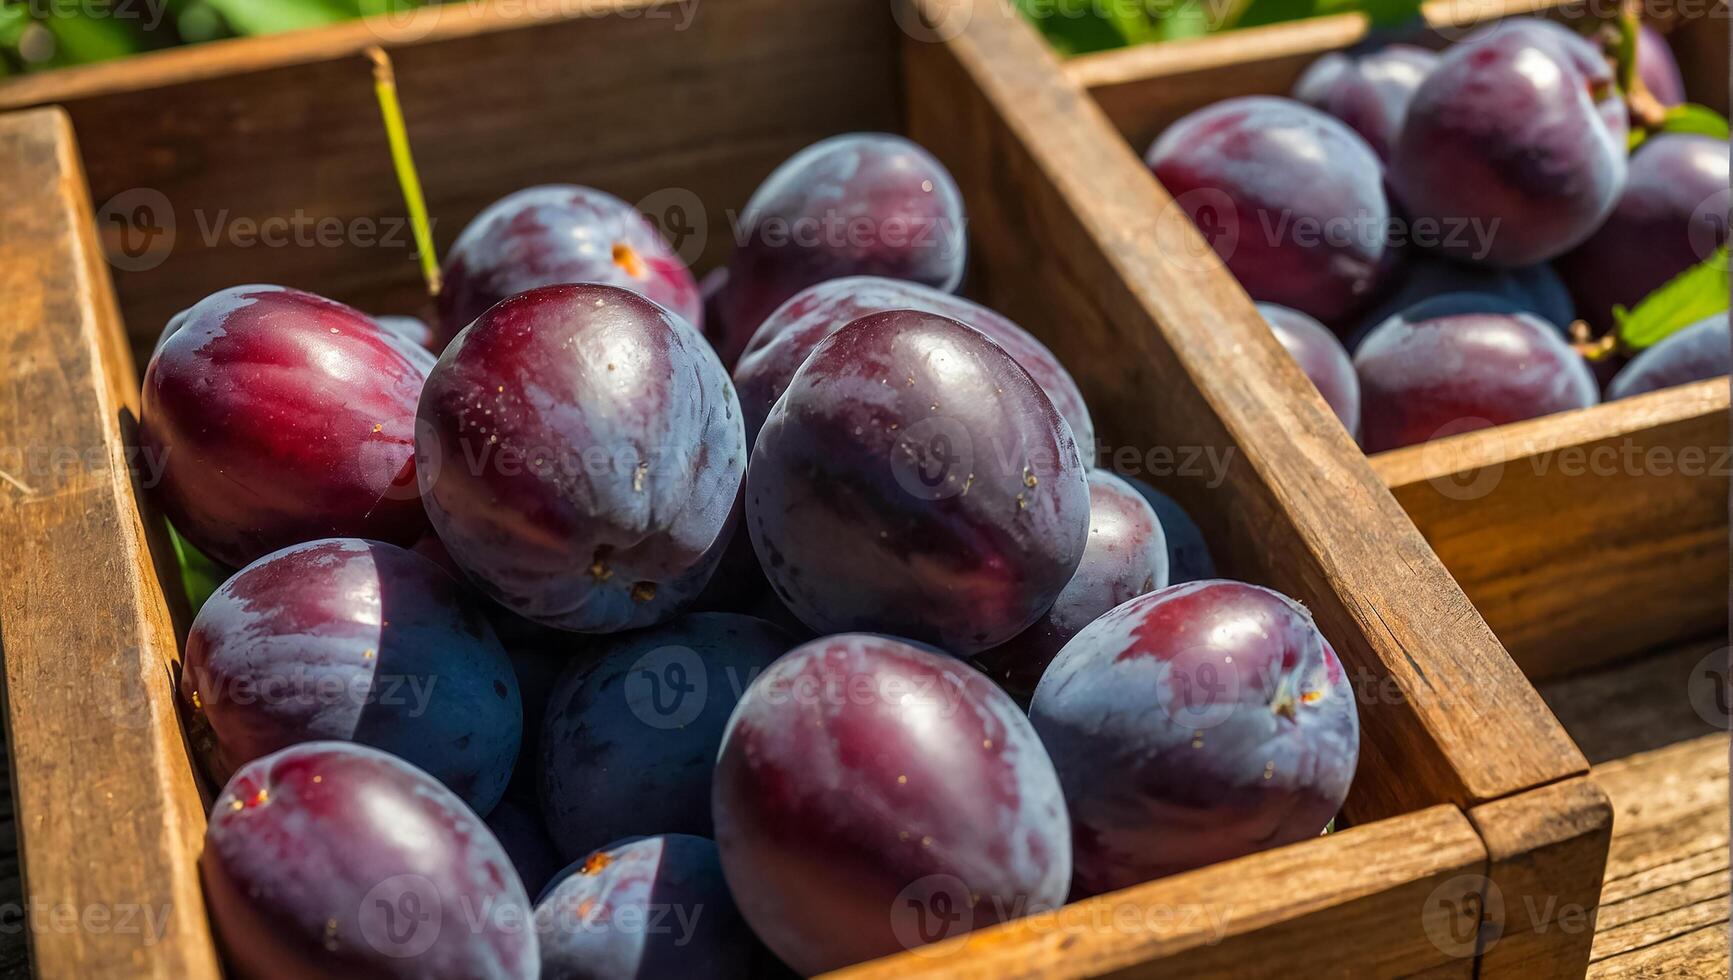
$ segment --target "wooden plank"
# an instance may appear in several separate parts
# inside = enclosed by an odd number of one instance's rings
[[[1724,378],[1398,450],[1375,457],[1372,464],[1516,659],[1533,678],[1550,677],[1710,632],[1726,621],[1728,589],[1729,387]]]
[[[1273,338],[1246,297],[1079,86],[1054,83],[1054,57],[1032,28],[994,0],[976,0],[961,15],[962,30],[944,44],[907,42],[908,90],[956,96],[909,99],[911,132],[950,165],[965,191],[977,253],[975,293],[1040,334],[1075,372],[1110,446],[1107,462],[1159,478],[1200,516],[1228,572],[1271,585],[1308,604],[1362,691],[1362,763],[1348,809],[1357,824],[1447,801],[1472,806],[1587,771],[1584,761],[1310,385]],[[1162,449],[1194,464],[1158,474]],[[932,24],[956,7],[923,0]]]
[[[149,563],[146,531],[136,503],[126,432],[136,419],[137,389],[100,252],[70,128],[64,115],[52,110],[0,117],[0,161],[12,191],[0,199],[0,287],[11,320],[0,386],[0,446],[8,447],[0,495],[0,539],[7,542],[7,560],[0,568],[0,623],[12,783],[29,905],[31,953],[39,976],[217,977],[218,973],[195,866],[205,817],[174,713],[171,670],[179,656],[158,570]]]
[[[1466,911],[1477,908],[1473,896],[1485,872],[1485,850],[1465,817],[1453,806],[1442,806],[1164,879],[829,975],[836,980],[899,980],[906,977],[944,977],[962,980],[1064,979],[1081,977],[1148,978],[1186,976],[1293,977],[1300,956],[1306,976],[1472,976],[1473,956],[1456,956],[1433,937],[1448,937]]]

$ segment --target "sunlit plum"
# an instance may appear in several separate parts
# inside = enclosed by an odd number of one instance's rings
[[[1278,340],[1289,352],[1351,434],[1358,434],[1360,418],[1360,398],[1358,381],[1348,354],[1340,341],[1324,326],[1303,313],[1273,304],[1258,304],[1258,308]]]
[[[1438,62],[1438,53],[1412,45],[1392,44],[1367,53],[1332,52],[1316,59],[1296,83],[1292,96],[1339,119],[1364,138],[1379,159],[1387,159],[1400,130],[1409,102],[1417,89]]]
[[[1619,372],[1607,389],[1607,399],[1621,399],[1662,389],[1728,375],[1733,357],[1733,339],[1729,335],[1728,315],[1724,313],[1703,320],[1672,335],[1640,354]]]

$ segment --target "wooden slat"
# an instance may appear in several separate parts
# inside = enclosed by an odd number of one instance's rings
[[[1398,450],[1375,457],[1372,463],[1500,638],[1532,678],[1550,677],[1709,632],[1726,621],[1728,588],[1729,388],[1725,378]]]
[[[1298,961],[1305,976],[1472,976],[1473,958],[1453,955],[1432,938],[1448,935],[1454,918],[1473,906],[1471,896],[1485,872],[1485,849],[1464,816],[1453,806],[1440,806],[1115,893],[830,975],[837,980],[899,980],[906,977],[944,977],[962,980],[1064,980],[1083,977],[1146,978],[1196,976],[1292,978]]]
[[[0,156],[10,192],[0,197],[0,295],[6,296],[7,348],[0,365],[0,442],[9,456],[0,475],[0,534],[8,556],[0,568],[0,644],[3,648],[9,752],[25,883],[35,924],[28,931],[39,976],[201,978],[218,976],[195,866],[204,814],[175,717],[170,670],[178,655],[168,609],[138,513],[125,434],[136,418],[137,394],[67,119],[55,110],[0,117]],[[59,906],[102,919],[102,927],[41,928]]]

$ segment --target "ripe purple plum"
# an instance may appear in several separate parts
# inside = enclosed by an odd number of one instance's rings
[[[965,222],[961,192],[945,167],[922,147],[898,135],[863,133],[833,137],[808,147],[781,165],[754,193],[741,217],[739,241],[715,300],[722,322],[708,332],[726,364],[732,366],[762,321],[802,289],[822,281],[849,276],[869,275],[914,281],[944,291],[954,291],[962,281],[966,257]]]
[[[755,332],[732,374],[746,419],[748,443],[754,442],[768,412],[815,347],[824,339],[864,315],[900,309],[911,309],[946,316],[976,328],[1006,350],[1039,384],[1072,429],[1074,437],[1087,456],[1092,456],[1095,443],[1094,426],[1084,399],[1070,375],[1046,346],[1011,320],[977,303],[912,282],[875,277],[849,277],[820,283],[802,291],[769,316]]]
[[[308,980],[337,976],[441,980],[484,978],[536,980],[539,956],[529,899],[504,850],[481,820],[435,779],[389,754],[350,743],[316,742],[292,747],[246,765],[224,787],[210,815],[200,867],[212,920],[230,970],[239,977]]]
[[[1069,805],[1075,844],[1074,898],[1098,894],[1318,835],[1342,806],[1360,751],[1356,702],[1342,665],[1303,607],[1277,592],[1243,583],[1216,580],[1173,586],[1126,603],[1091,624],[1065,646],[1041,680],[1031,708],[1031,722],[1052,756]]]
[[[1420,85],[1436,66],[1440,56],[1435,52],[1409,44],[1393,44],[1362,54],[1331,52],[1314,61],[1295,84],[1292,97],[1340,119],[1363,138],[1380,160],[1387,160],[1396,141],[1409,103]]]
[[[1488,25],[1448,50],[1414,96],[1389,166],[1390,179],[1396,196],[1419,228],[1436,228],[1436,252],[1508,268],[1554,259],[1587,238],[1611,212],[1626,178],[1627,109],[1606,59],[1591,43],[1556,23],[1526,18]]]
[[[695,836],[670,834],[618,841],[567,868],[537,903],[535,921],[541,955],[541,980],[619,980],[677,977],[699,980],[734,980],[752,975],[758,946],[728,891],[714,842]]]
[[[628,203],[602,191],[574,185],[547,185],[520,190],[490,205],[466,227],[446,258],[439,301],[439,330],[433,348],[439,351],[477,317],[504,299],[537,287],[574,283],[597,283],[620,287],[640,294],[703,330],[703,305],[696,280],[654,225]]]
[[[1730,176],[1728,141],[1696,134],[1662,134],[1645,141],[1630,159],[1628,180],[1609,218],[1582,244],[1557,263],[1582,317],[1601,331],[1614,326],[1613,306],[1633,307],[1651,292],[1705,258],[1727,240],[1727,198]]]
[[[508,798],[501,801],[484,820],[508,856],[528,895],[539,894],[566,864],[548,834],[538,807],[534,804]]]
[[[1733,357],[1733,338],[1729,334],[1729,314],[1721,313],[1698,322],[1670,336],[1637,356],[1614,377],[1606,392],[1608,400],[1627,398],[1657,390],[1728,375]]]
[[[1291,354],[1351,435],[1358,435],[1360,420],[1360,399],[1359,384],[1348,352],[1334,335],[1316,320],[1298,311],[1272,304],[1257,304],[1258,308],[1278,340]]]
[[[1070,830],[1058,781],[1039,739],[1011,698],[963,662],[884,636],[853,634],[816,639],[783,657],[748,688],[730,721],[718,761],[713,796],[717,839],[724,871],[740,909],[761,939],[791,967],[806,977],[1061,905],[1070,876]]]
[[[1354,362],[1360,381],[1364,414],[1362,444],[1369,454],[1484,428],[1593,405],[1598,401],[1598,386],[1586,361],[1548,324],[1527,314],[1467,313],[1416,321],[1396,316],[1372,332],[1358,349]]]
[[[188,633],[180,691],[196,729],[208,727],[211,742],[199,748],[218,783],[242,765],[297,743],[327,740],[355,741],[399,755],[440,779],[479,813],[486,814],[501,798],[519,750],[523,724],[520,694],[511,665],[482,612],[448,573],[419,554],[387,544],[356,539],[329,539],[298,545],[262,558],[226,581],[202,607]]]
[[[797,645],[795,638],[767,622],[740,614],[692,614],[656,628],[599,642],[592,658],[572,664],[553,688],[541,738],[540,795],[548,830],[567,859],[578,859],[612,841],[638,832],[711,835],[710,797],[713,768],[730,713],[746,687],[776,659]]]
[[[721,556],[746,462],[744,433],[732,386],[716,355],[688,322],[632,291],[600,283],[542,287],[516,296],[488,310],[446,349],[423,392],[416,434],[417,469],[428,516],[450,554],[483,592],[521,617],[576,632],[611,632],[654,625],[676,615],[702,591]]]
[[[284,547],[317,538],[354,536],[411,545],[428,527],[418,494],[413,449],[416,404],[428,370],[359,310],[310,294],[272,285],[239,286],[213,294],[175,319],[151,359],[144,378],[139,438],[142,451],[163,467],[153,496],[178,531],[200,551],[223,564],[238,567]]]
[[[1493,307],[1458,308],[1455,312],[1527,312],[1555,326],[1562,336],[1576,318],[1576,309],[1568,287],[1550,263],[1507,269],[1452,261],[1421,252],[1408,258],[1397,277],[1398,284],[1368,312],[1336,328],[1350,350],[1355,350],[1367,334],[1390,317],[1409,310],[1424,302],[1447,296],[1495,296],[1506,304]]]
[[[1052,604],[1078,567],[1088,535],[1089,494],[1083,462],[1069,428],[1031,376],[987,336],[947,316],[900,309],[859,318],[820,343],[790,383],[761,430],[748,471],[746,516],[755,549],[775,591],[800,620],[819,633],[869,630],[930,642],[958,655],[969,655],[1006,641],[1034,623]]]
[[[1019,701],[1026,704],[1045,669],[1064,644],[1095,619],[1128,600],[1169,585],[1168,544],[1159,518],[1137,489],[1123,478],[1101,470],[1089,472],[1090,506],[1089,538],[1079,568],[1053,605],[1036,624],[1004,644],[978,655],[973,661]]]
[[[1638,74],[1646,90],[1664,107],[1678,106],[1686,101],[1683,79],[1676,59],[1665,36],[1645,22],[1640,26],[1636,57]]]
[[[1382,268],[1390,211],[1383,187],[1383,164],[1361,136],[1331,116],[1291,99],[1257,96],[1228,99],[1188,115],[1169,127],[1147,152],[1146,161],[1158,179],[1203,232],[1225,264],[1254,299],[1281,304],[1326,321],[1342,320],[1372,297]]]

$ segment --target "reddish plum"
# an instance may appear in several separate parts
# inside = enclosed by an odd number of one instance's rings
[[[1469,313],[1412,321],[1398,315],[1373,331],[1358,349],[1354,362],[1360,381],[1364,414],[1362,443],[1370,454],[1442,437],[1588,406],[1598,402],[1598,386],[1585,360],[1549,325],[1527,314]]]
[[[292,747],[254,762],[237,772],[214,803],[199,865],[213,923],[231,971],[239,977],[305,980],[338,976],[441,980],[535,980],[539,958],[529,899],[506,854],[482,821],[434,779],[387,753],[348,743],[316,742]]]
[[[1291,99],[1258,96],[1228,99],[1188,115],[1168,128],[1150,149],[1145,159],[1161,183],[1204,233],[1233,274],[1254,299],[1282,304],[1329,322],[1344,318],[1372,297],[1381,269],[1390,214],[1383,187],[1382,164],[1363,138],[1335,118]]]
[[[816,640],[786,655],[748,688],[729,723],[717,766],[713,798],[718,845],[728,882],[747,921],[771,949],[803,976],[835,969],[1062,904],[1070,876],[1070,833],[1059,785],[1041,742],[1011,698],[965,663],[885,637],[853,633]]]
[[[1586,239],[1612,210],[1626,176],[1627,110],[1606,59],[1592,44],[1559,24],[1538,20],[1513,20],[1487,26],[1448,50],[1414,96],[1390,163],[1390,177],[1396,196],[1415,221],[1414,227],[1436,230],[1435,249],[1448,256],[1510,267],[1553,259]]]
[[[1316,320],[1298,311],[1272,304],[1258,304],[1258,308],[1278,340],[1289,352],[1351,434],[1357,436],[1360,422],[1360,397],[1358,380],[1347,351],[1335,335]]]
[[[1291,91],[1294,98],[1338,118],[1365,139],[1378,158],[1387,160],[1398,136],[1410,100],[1440,59],[1436,52],[1408,44],[1393,44],[1361,55],[1335,51],[1321,57],[1304,72]]]
[[[359,311],[305,292],[273,286],[241,286],[211,295],[171,323],[145,373],[139,436],[142,450],[163,467],[154,497],[177,530],[200,551],[223,564],[239,567],[280,548],[317,538],[355,536],[412,545],[428,526],[417,491],[413,451],[415,408],[428,368]]]
[[[809,147],[780,166],[755,192],[741,217],[737,247],[715,300],[721,322],[708,331],[725,363],[732,366],[761,322],[797,292],[816,283],[846,276],[869,275],[914,281],[949,292],[961,284],[966,252],[963,204],[960,191],[944,166],[920,146],[899,136],[865,133],[833,137]]]
[[[531,289],[490,309],[447,348],[424,388],[416,434],[417,466],[428,516],[451,555],[482,591],[514,612],[548,626],[580,632],[610,632],[651,625],[673,617],[703,589],[721,555],[745,465],[744,433],[731,382],[712,351],[690,324],[632,291],[606,285],[580,284]]]
[[[1670,336],[1637,356],[1614,377],[1606,392],[1608,400],[1627,398],[1665,388],[1728,375],[1733,357],[1733,340],[1730,336],[1728,314],[1723,313],[1705,319]]]
[[[466,227],[446,258],[439,302],[439,332],[433,349],[439,350],[482,313],[504,299],[537,287],[571,283],[600,283],[636,291],[702,330],[704,310],[696,281],[653,224],[628,203],[601,191],[574,185],[546,185],[518,191],[489,206]]]
[[[1317,836],[1343,804],[1360,751],[1355,699],[1342,665],[1303,607],[1280,594],[1255,586],[1220,580],[1179,585],[1130,601],[1097,620],[1065,646],[1041,680],[1031,708],[1031,721],[1053,758],[1070,809],[1075,845],[1075,896],[1087,896]]]
[[[902,309],[860,318],[821,342],[793,379],[760,432],[747,475],[747,522],[764,571],[787,606],[815,632],[880,631],[936,644],[962,656],[978,652],[1022,632],[1050,607],[1077,568],[1088,532],[1088,489],[1081,458],[1068,426],[1029,374],[986,336],[952,318]]]

